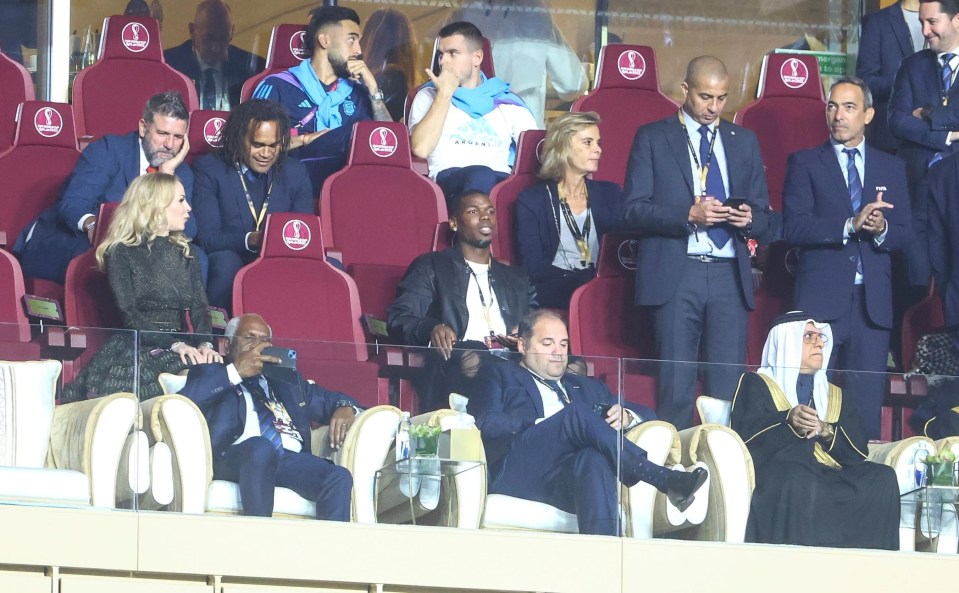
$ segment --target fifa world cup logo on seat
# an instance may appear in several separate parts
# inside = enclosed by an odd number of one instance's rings
[[[45,121],[46,126],[53,126],[53,112],[52,108],[47,107],[42,110]]]

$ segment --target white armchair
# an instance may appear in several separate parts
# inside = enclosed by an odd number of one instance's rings
[[[124,446],[137,420],[137,403],[134,394],[120,393],[89,400],[55,406],[56,388],[61,369],[60,361],[46,360],[25,362],[0,362],[0,501],[5,503],[42,504],[115,508],[118,470]]]
[[[479,526],[485,529],[540,531],[568,533],[578,533],[578,523],[575,514],[566,512],[547,504],[501,494],[486,494],[486,477],[484,473],[481,483],[470,483],[469,487],[476,493],[471,495],[459,484],[457,494],[461,508],[467,506],[464,501],[470,501],[469,508],[479,508],[481,512]],[[622,487],[621,500],[624,532],[626,536],[644,539],[652,538],[656,503],[659,493],[652,485],[641,482],[630,488]],[[627,433],[625,437],[647,451],[648,459],[654,463],[672,466],[679,462],[679,439],[675,429],[671,424],[659,421],[649,421],[641,424]],[[466,398],[453,394],[450,399],[452,410],[443,410],[435,414],[465,413]],[[480,445],[480,460],[485,462],[485,453]],[[461,522],[460,526],[472,526]]]
[[[191,400],[176,394],[185,383],[185,376],[162,374],[159,380],[166,394],[143,403],[145,417],[150,418],[148,432],[152,443],[164,443],[170,452],[173,481],[171,510],[194,513],[242,514],[238,485],[232,482],[212,479],[212,453],[207,426],[201,412]],[[383,466],[393,442],[401,414],[398,408],[384,405],[367,409],[358,415],[339,451],[334,451],[329,447],[327,426],[312,430],[311,441],[314,454],[327,458],[350,470],[353,477],[352,517],[355,522],[375,524],[374,503],[374,473]],[[274,516],[314,518],[316,506],[287,488],[277,487],[274,500]]]

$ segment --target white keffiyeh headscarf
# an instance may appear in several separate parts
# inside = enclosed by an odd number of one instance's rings
[[[823,347],[823,359],[822,368],[815,372],[813,379],[813,400],[820,419],[824,420],[828,405],[828,383],[826,372],[833,345],[831,329],[828,323],[821,323],[805,316],[800,312],[791,312],[781,317],[782,321],[775,325],[770,331],[763,349],[761,368],[756,372],[771,378],[780,386],[791,406],[809,403],[805,401],[800,402],[797,396],[797,382],[802,359],[803,337],[807,323],[811,323],[828,339]]]

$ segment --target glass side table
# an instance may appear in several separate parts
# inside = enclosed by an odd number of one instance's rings
[[[431,457],[417,457],[389,463],[374,474],[374,510],[378,523],[432,525],[456,527],[456,507],[459,497],[459,488],[477,489],[471,496],[482,496],[485,477],[485,463],[480,461],[462,461]]]
[[[956,505],[959,500],[959,486],[945,486],[929,485],[912,490],[901,495],[901,519],[900,523],[901,527],[918,528],[922,534],[931,539],[937,537],[944,529],[959,535],[959,522],[957,522]]]

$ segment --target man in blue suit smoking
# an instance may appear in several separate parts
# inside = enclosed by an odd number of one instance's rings
[[[518,347],[523,356],[521,362],[492,365],[485,369],[469,399],[468,410],[475,418],[481,431],[487,458],[491,492],[542,502],[576,514],[580,533],[618,536],[617,490],[621,481],[627,487],[643,481],[666,493],[674,505],[683,510],[691,504],[696,492],[706,479],[706,470],[700,467],[689,473],[669,470],[648,460],[645,451],[625,438],[620,452],[620,432],[652,417],[651,411],[631,404],[620,405],[602,382],[566,372],[568,361],[568,335],[565,322],[550,310],[537,310],[520,321]]]

